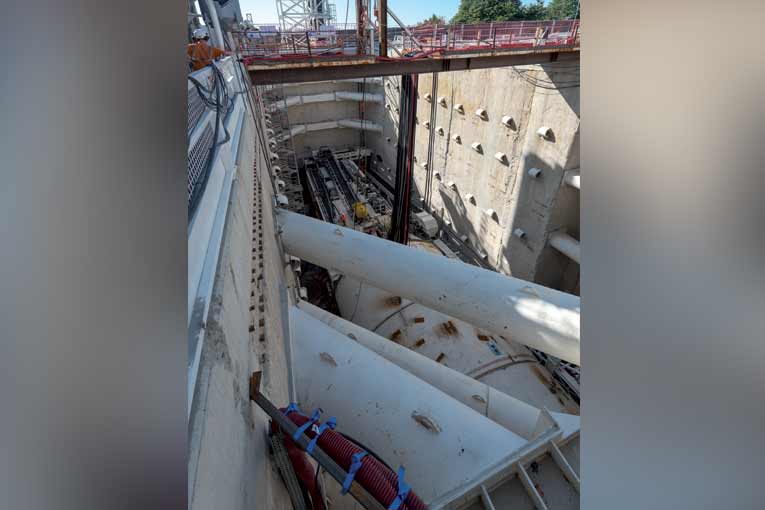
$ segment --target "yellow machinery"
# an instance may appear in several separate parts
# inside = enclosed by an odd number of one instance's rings
[[[353,206],[354,215],[356,219],[364,219],[368,216],[368,212],[366,206],[361,202],[356,202]]]

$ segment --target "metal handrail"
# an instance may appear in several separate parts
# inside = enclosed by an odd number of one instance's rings
[[[392,27],[387,30],[388,47],[395,49],[401,57],[382,56],[381,58],[411,58],[418,55],[436,53],[461,52],[475,50],[504,50],[553,47],[570,48],[578,47],[580,40],[580,20],[548,20],[544,21],[514,21],[470,24],[424,25],[404,28]],[[342,24],[315,31],[261,32],[250,30],[231,32],[240,53],[244,58],[252,60],[285,60],[293,58],[306,58],[317,59],[356,55],[359,42],[355,24]]]

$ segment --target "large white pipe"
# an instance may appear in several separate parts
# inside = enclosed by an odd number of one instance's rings
[[[580,264],[580,242],[571,236],[561,232],[555,232],[550,235],[549,241],[551,246],[571,259]]]
[[[337,120],[339,126],[343,127],[375,132],[382,133],[383,129],[381,125],[367,120],[347,119]]]
[[[340,80],[326,80],[307,83],[310,85],[313,85],[323,83],[331,83],[335,84],[340,83],[362,83],[368,85],[383,85],[383,77],[367,77],[365,78],[352,78]],[[297,87],[301,86],[306,85],[306,83],[300,82],[295,82],[293,83],[287,83],[283,84],[283,87]]]
[[[384,99],[382,94],[374,94],[363,92],[358,92],[336,91],[335,94],[337,100],[345,100],[360,101],[378,103],[382,103]]]
[[[309,132],[333,129],[346,128],[369,131],[380,133],[384,130],[381,125],[371,121],[352,119],[343,119],[316,123],[306,124],[293,124],[289,132],[281,136],[281,142],[287,139],[291,136],[295,136]]]
[[[297,403],[306,414],[319,407],[324,410],[323,421],[335,415],[338,430],[346,433],[380,455],[395,470],[400,465],[405,466],[407,480],[422,499],[428,503],[473,479],[507,458],[529,441],[497,424],[296,307],[290,307],[290,327],[293,346],[293,365]]]
[[[580,190],[580,170],[569,170],[564,173],[564,182],[570,186]]]
[[[540,414],[540,409],[500,391],[405,347],[382,337],[368,330],[304,301],[298,303],[299,308],[412,374],[511,431],[527,439],[531,439]],[[552,414],[563,430],[562,441],[580,430],[580,418],[574,415],[553,412]]]
[[[278,219],[285,249],[288,253],[330,270],[367,282],[372,285],[410,299],[494,333],[576,364],[580,364],[580,301],[578,297],[498,273],[395,243],[366,234],[284,210],[278,210]]]
[[[335,295],[339,311],[338,315],[380,336],[449,368],[475,379],[497,390],[536,407],[563,413],[576,413],[574,403],[564,395],[556,395],[549,387],[553,375],[533,361],[534,357],[528,348],[517,342],[500,337],[457,318],[359,281],[347,276],[341,276],[335,285]],[[416,243],[412,247],[421,248],[422,244]]]
[[[277,106],[281,108],[315,103],[339,101],[352,101],[378,103],[382,103],[384,98],[382,94],[375,94],[356,92],[337,91],[328,93],[306,95],[286,96],[283,100],[278,102]]]

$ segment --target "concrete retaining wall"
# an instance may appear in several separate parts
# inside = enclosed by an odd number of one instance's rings
[[[226,224],[219,265],[216,275],[196,391],[189,423],[189,509],[205,510],[215,508],[240,509],[265,508],[283,510],[292,509],[289,498],[268,454],[266,434],[268,416],[249,402],[247,383],[253,370],[264,370],[263,390],[279,406],[289,401],[285,322],[281,317],[286,292],[285,277],[275,243],[275,234],[269,205],[272,196],[265,167],[265,155],[258,143],[253,120],[246,115]],[[257,210],[258,200],[254,200],[254,181],[253,168],[255,163],[265,180],[262,201],[264,243],[268,252],[264,258],[267,286],[259,287],[253,281],[259,270],[253,254],[253,212]],[[262,290],[264,298],[264,313],[259,312],[259,294]],[[265,328],[258,326],[261,315],[265,320]],[[266,342],[258,340],[264,328]]]
[[[573,67],[527,66],[525,71],[503,68],[445,73],[439,73],[437,88],[433,88],[433,75],[420,75],[415,152],[416,159],[415,182],[417,192],[424,196],[427,180],[431,179],[432,191],[428,205],[431,210],[449,222],[458,235],[466,235],[471,245],[487,255],[487,261],[497,269],[515,276],[572,292],[578,287],[578,264],[573,264],[546,244],[549,233],[561,228],[577,238],[579,234],[578,191],[564,185],[562,181],[565,170],[579,167],[579,88],[570,86],[579,79]],[[368,135],[366,144],[384,159],[378,166],[395,168],[399,98],[398,77],[385,78],[386,107],[381,119],[384,129],[383,135]],[[428,130],[423,124],[430,120],[431,102],[424,98],[427,93],[435,103],[444,96],[445,106],[437,104],[435,121]],[[422,165],[428,161],[428,144],[431,133],[434,138],[430,175]],[[538,137],[537,130],[543,126],[551,127],[553,135],[549,140]],[[511,234],[517,227],[527,233],[522,240]],[[528,170],[538,168],[543,171],[538,178],[529,177]],[[514,118],[509,128],[500,122],[505,115]],[[506,153],[505,163],[494,158],[497,152]],[[470,147],[475,141],[482,145],[481,154]],[[486,110],[485,118],[478,117],[475,112],[479,107]],[[454,109],[455,104],[462,104],[462,114]],[[438,127],[443,128],[443,135],[436,132]],[[451,139],[459,134],[460,142]]]

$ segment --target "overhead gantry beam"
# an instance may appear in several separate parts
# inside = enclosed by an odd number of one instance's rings
[[[573,363],[580,364],[580,301],[578,297],[532,283],[392,242],[370,235],[281,209],[276,215],[285,251],[314,264],[365,282],[392,293],[415,301],[489,331]]]
[[[444,56],[414,59],[403,59],[392,61],[378,61],[375,56],[339,57],[335,59],[307,59],[300,61],[261,63],[247,65],[253,85],[282,84],[368,77],[455,71],[522,65],[544,64],[554,62],[570,62],[579,60],[579,48],[568,48],[480,51],[450,54]]]

